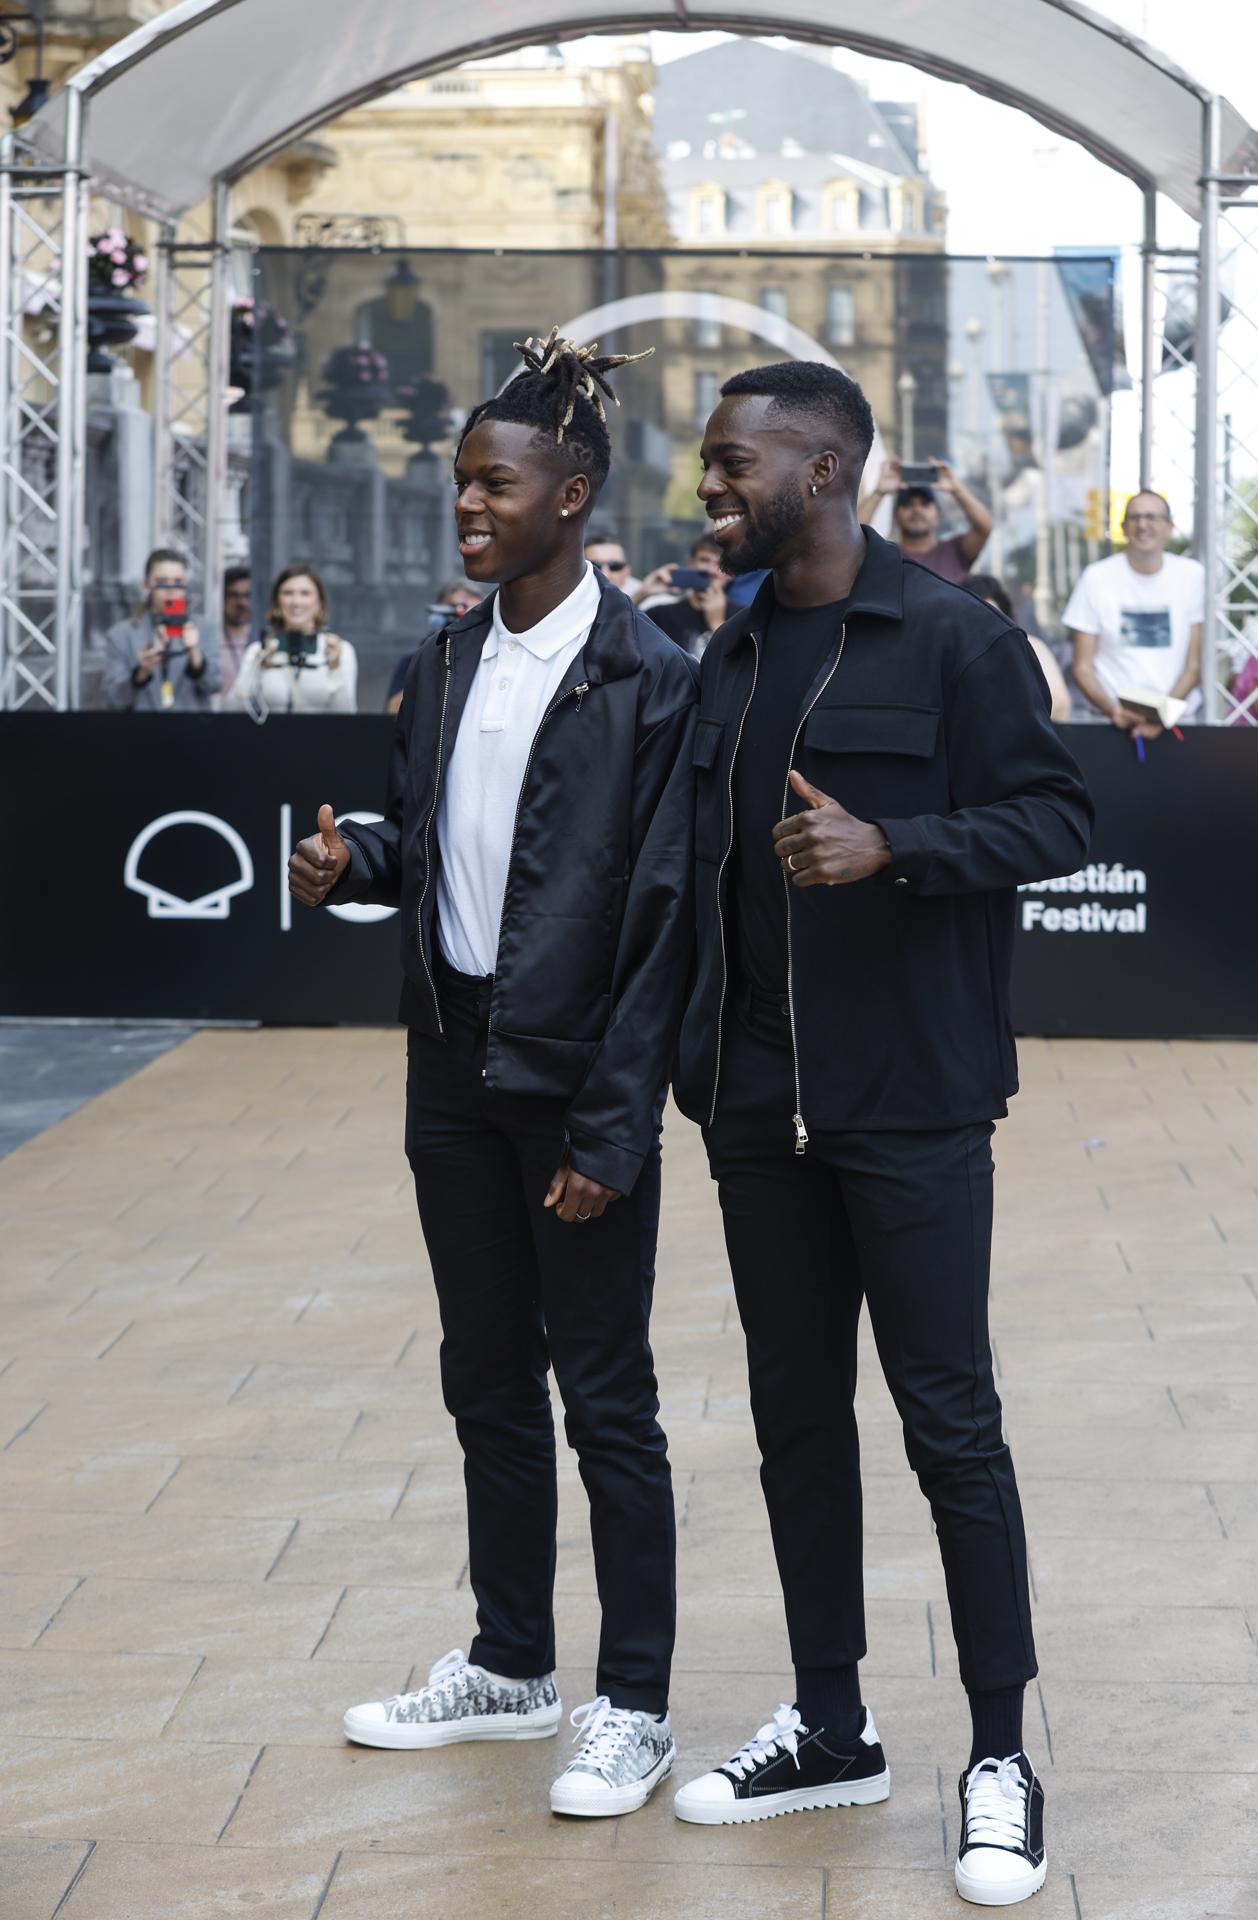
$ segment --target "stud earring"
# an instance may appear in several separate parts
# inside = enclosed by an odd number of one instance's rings
[[[817,487],[816,483],[811,483],[811,494],[815,497],[817,493]]]
[[[560,517],[566,518],[569,517],[569,509],[560,509]]]

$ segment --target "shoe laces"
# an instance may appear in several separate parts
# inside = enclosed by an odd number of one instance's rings
[[[757,1730],[756,1734],[742,1745],[725,1766],[741,1780],[760,1766],[784,1753],[791,1755],[798,1772],[800,1765],[798,1754],[799,1737],[808,1733],[797,1708],[783,1703],[775,1710],[772,1720]]]
[[[607,1695],[599,1697],[574,1709],[569,1716],[570,1722],[577,1730],[572,1744],[580,1746],[579,1760],[598,1769],[614,1762],[634,1731],[636,1716],[633,1710],[613,1707]]]
[[[468,1690],[469,1661],[465,1651],[455,1648],[432,1665],[424,1688],[420,1690],[444,1693],[450,1700]]]
[[[1024,1846],[1026,1833],[1026,1784],[1014,1755],[998,1760],[992,1756],[983,1759],[969,1771],[966,1781],[966,1845],[1020,1849]]]

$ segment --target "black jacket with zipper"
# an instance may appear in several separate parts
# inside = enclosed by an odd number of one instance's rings
[[[600,580],[601,599],[589,636],[543,715],[526,770],[515,825],[489,1019],[486,1083],[491,1090],[563,1099],[573,1168],[623,1193],[631,1190],[652,1140],[673,1054],[692,948],[692,743],[697,668],[620,591]],[[436,816],[443,781],[492,615],[492,598],[420,644],[408,674],[391,753],[385,817],[378,825],[345,824],[352,865],[328,898],[400,906],[404,982],[399,1018],[431,1037],[443,1032],[433,978],[438,852]]]
[[[842,627],[805,701],[792,765],[857,818],[878,823],[891,848],[891,864],[862,882],[797,890],[784,884],[801,1148],[808,1130],[909,1130],[950,1128],[997,1118],[1018,1084],[1009,995],[1017,886],[1075,870],[1086,859],[1093,809],[1080,772],[1050,721],[1048,687],[1025,636],[994,609],[902,556],[900,549],[866,528],[867,548]],[[683,1022],[674,1093],[684,1112],[706,1125],[716,1110],[723,1025],[731,1016],[728,856],[732,845],[733,761],[763,655],[763,639],[774,601],[771,575],[752,604],[717,631],[703,658],[694,754],[696,767],[697,973]],[[799,805],[782,766],[783,814]]]

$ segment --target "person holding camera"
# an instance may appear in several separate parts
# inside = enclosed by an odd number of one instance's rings
[[[451,619],[460,618],[482,602],[484,589],[462,577],[446,581],[438,587],[436,599],[427,609],[429,619],[435,624],[429,631],[441,630]],[[397,662],[392,674],[386,696],[386,712],[395,716],[400,709],[406,682],[416,652],[413,648]]]
[[[953,584],[961,585],[976,563],[991,535],[994,522],[986,506],[960,479],[946,462],[938,460],[913,467],[893,458],[885,462],[874,489],[861,498],[858,519],[868,526],[881,499],[894,493],[893,536],[906,556]],[[962,532],[941,539],[939,531],[941,516],[937,492],[952,497],[968,524]]]
[[[173,549],[155,549],[147,558],[144,577],[145,598],[132,617],[114,624],[105,637],[104,699],[113,710],[134,712],[209,711],[222,682],[218,646],[212,635],[202,637],[187,613],[187,570],[182,556]]]
[[[726,585],[720,566],[720,549],[707,534],[692,542],[686,567],[662,567],[652,576],[677,592],[676,599],[652,601],[643,607],[655,625],[686,652],[697,658],[701,656],[712,633],[725,622],[728,612]]]
[[[247,648],[231,693],[231,704],[265,718],[268,713],[352,713],[356,712],[357,658],[352,644],[330,631],[327,593],[318,572],[306,562],[292,562],[280,572],[272,590],[268,612],[268,635]]]

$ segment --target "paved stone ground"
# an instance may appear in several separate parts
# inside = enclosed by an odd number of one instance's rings
[[[165,1051],[186,1039],[191,1029],[169,1024],[139,1027],[61,1023],[20,1023],[0,1021],[0,1157],[69,1114],[86,1100],[110,1088]]]
[[[965,1722],[933,1539],[871,1353],[863,1382],[871,1649],[865,1673],[896,1781],[888,1805],[725,1830],[680,1826],[663,1791],[646,1811],[618,1822],[556,1823],[545,1809],[560,1742],[407,1755],[348,1749],[338,1731],[345,1704],[389,1691],[470,1633],[459,1465],[437,1388],[434,1314],[400,1149],[401,1036],[326,1031],[200,1034],[11,1154],[0,1167],[0,1917],[10,1920],[177,1920],[260,1912],[270,1920],[517,1920],[743,1920],[928,1920],[960,1913],[950,1876]],[[1026,1090],[998,1138],[1001,1206],[993,1311],[1002,1384],[1028,1511],[1043,1679],[1030,1696],[1029,1740],[1047,1779],[1052,1870],[1035,1920],[1196,1920],[1258,1914],[1258,1047],[1035,1043],[1023,1048]],[[671,1121],[655,1338],[681,1511],[680,1626],[674,1705],[684,1776],[720,1758],[789,1692],[787,1655],[745,1401],[741,1344],[697,1134]],[[565,1469],[559,1567],[561,1682],[569,1706],[592,1693],[593,1583],[579,1482]]]

